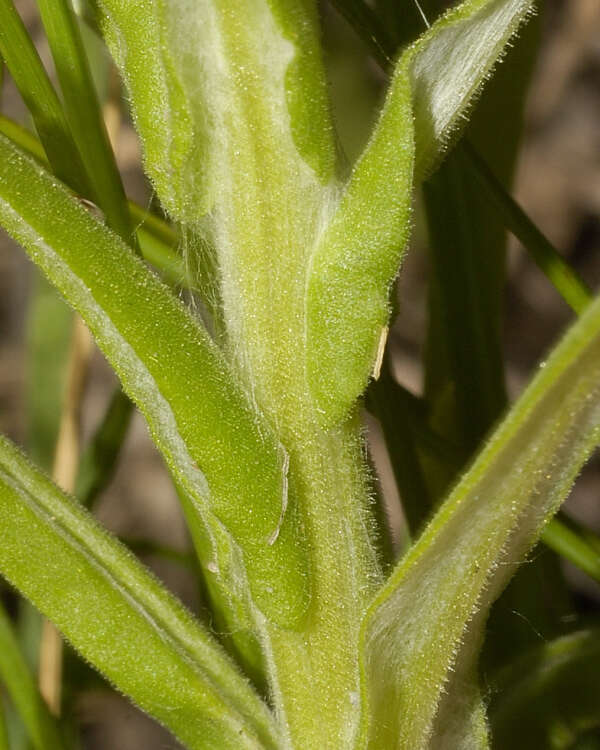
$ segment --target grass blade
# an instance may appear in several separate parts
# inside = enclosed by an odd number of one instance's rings
[[[24,724],[32,744],[38,750],[63,750],[64,746],[56,722],[49,712],[39,692],[32,674],[21,653],[18,641],[4,608],[0,605],[0,681],[5,687]]]
[[[103,211],[109,226],[129,244],[135,241],[122,183],[105,125],[76,18],[68,0],[36,0],[50,45],[62,91],[67,118],[74,139],[82,159],[92,191],[91,197]]]
[[[130,423],[134,407],[132,401],[119,389],[114,392],[111,401],[102,421],[87,445],[82,454],[79,462],[74,494],[86,507],[91,507],[95,499],[111,479],[115,468],[118,456]]]
[[[429,308],[429,325],[431,329],[439,328],[432,345],[429,341],[426,377],[426,396],[433,412],[439,411],[439,403],[452,392],[454,404],[449,425],[444,425],[441,430],[467,449],[466,460],[503,411],[506,404],[499,304],[503,279],[504,233],[500,225],[500,247],[495,241],[493,219],[491,225],[480,220],[478,203],[473,203],[471,182],[465,176],[459,155],[453,152],[423,188],[427,217],[432,274]],[[436,346],[441,336],[444,341],[443,347]]]
[[[296,517],[290,511],[281,519],[286,503],[285,462],[281,447],[235,383],[220,353],[189,312],[128,248],[36,163],[17,150],[13,144],[0,135],[0,219],[7,230],[20,241],[60,291],[82,315],[123,382],[124,388],[145,414],[156,442],[180,485],[193,501],[193,512],[208,531],[214,556],[211,566],[217,578],[234,574],[245,579],[245,567],[253,596],[260,609],[280,624],[293,625],[301,619],[308,605],[305,553],[300,542]],[[231,551],[232,559],[220,559],[218,545]],[[241,547],[244,557],[243,565],[234,545]],[[253,514],[253,523],[248,522],[249,508]]]
[[[11,0],[0,0],[0,55],[4,60],[33,118],[38,134],[47,154],[53,170],[58,177],[83,196],[88,194],[89,188],[78,151],[75,146],[60,102],[44,68],[37,52]]]
[[[273,723],[264,705],[213,640],[157,581],[114,539],[101,529],[79,504],[71,500],[38,471],[4,437],[0,441],[0,519],[4,538],[0,551],[0,568],[5,576],[51,620],[86,659],[146,711],[163,723],[190,748],[247,748],[274,747]]]
[[[600,549],[594,547],[587,538],[559,519],[552,519],[545,528],[541,537],[545,544],[567,560],[575,565],[595,580],[600,582]]]
[[[433,732],[444,727],[444,720],[435,725],[436,712],[448,720],[447,707],[463,717],[458,728],[480,715],[481,707],[472,680],[487,610],[567,493],[581,465],[600,440],[600,298],[573,325],[477,459],[374,600],[363,626],[364,699],[372,723],[365,723],[365,736],[371,747],[413,750],[427,747]],[[465,686],[470,686],[472,701],[459,703]],[[460,667],[457,673],[451,673],[455,663]],[[440,703],[444,690],[448,698]]]
[[[504,220],[505,225],[524,246],[540,269],[567,303],[577,314],[581,313],[593,298],[592,292],[549,241],[507,192],[484,161],[469,144],[462,144],[462,150],[470,164],[473,177],[479,186]]]
[[[28,451],[35,463],[47,471],[51,469],[59,430],[67,373],[66,361],[70,350],[73,315],[69,307],[41,273],[36,271],[33,280],[32,292],[29,305],[27,327],[27,348],[28,352],[27,373],[27,418]]]

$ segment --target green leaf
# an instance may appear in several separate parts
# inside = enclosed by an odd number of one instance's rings
[[[324,425],[333,424],[345,416],[353,402],[364,389],[383,338],[389,314],[388,301],[390,288],[409,238],[414,154],[409,58],[402,58],[397,67],[378,123],[366,148],[355,167],[337,208],[310,258],[306,296],[306,317],[307,375],[312,396]]]
[[[194,224],[210,209],[225,187],[226,176],[236,159],[243,163],[266,146],[272,148],[277,140],[293,158],[289,149],[297,150],[325,181],[332,175],[334,155],[319,48],[315,8],[313,2],[291,3],[285,0],[262,0],[252,3],[224,3],[208,0],[191,10],[186,2],[98,0],[99,21],[129,90],[136,125],[144,144],[146,168],[166,209],[177,219]],[[263,128],[260,138],[254,140],[247,128],[260,121]],[[260,175],[267,191],[270,172],[275,165],[270,164],[269,171]],[[252,57],[268,48],[268,61]],[[261,38],[260,48],[253,44],[252,38]],[[290,174],[287,179],[292,189],[294,177]],[[253,64],[252,73],[243,66]]]
[[[490,705],[489,710],[493,747],[501,749],[510,746],[516,750],[545,747],[561,750],[573,748],[576,739],[590,729],[600,727],[600,631],[595,628],[574,633],[536,647],[506,667],[490,679]]]
[[[4,685],[13,704],[23,721],[30,739],[36,750],[61,750],[64,746],[54,719],[50,714],[39,692],[31,672],[21,653],[20,647],[10,621],[3,607],[0,604],[0,683]],[[0,715],[2,709],[0,704]]]
[[[299,394],[297,373],[304,368],[304,299],[306,268],[312,246],[325,221],[335,181],[335,148],[320,50],[318,21],[315,1],[264,0],[231,2],[208,0],[190,9],[188,2],[100,0],[101,26],[126,82],[137,127],[144,146],[146,168],[167,211],[188,227],[194,238],[214,245],[215,293],[221,299],[227,355],[260,408],[293,440],[297,429],[299,399],[306,403],[305,386]]]
[[[411,750],[440,746],[437,730],[449,725],[444,721],[435,724],[436,714],[462,716],[456,727],[458,736],[470,722],[481,736],[481,707],[472,680],[488,608],[568,492],[581,465],[600,440],[600,298],[573,325],[419,539],[402,560],[372,604],[363,625],[362,640],[364,721],[363,738],[369,747]]]
[[[571,521],[566,523],[556,518],[549,522],[544,531],[542,537],[545,544],[585,572],[592,578],[600,583],[600,549],[599,544],[600,540],[584,528],[579,527]]]
[[[109,226],[128,243],[135,242],[135,235],[132,228],[123,187],[105,125],[79,28],[69,0],[38,0],[37,4],[47,35],[60,83],[68,121],[76,144],[82,159],[92,191],[91,197],[103,211]]]
[[[130,423],[133,410],[133,402],[118,388],[113,395],[108,408],[100,424],[83,451],[79,461],[74,494],[86,507],[91,507],[96,498],[112,477],[116,467],[117,459]]]
[[[129,200],[128,204],[131,220],[135,227],[137,238],[143,257],[157,268],[168,282],[177,285],[188,285],[187,274],[182,259],[173,249],[177,242],[177,234],[166,222]],[[0,132],[42,164],[47,165],[48,161],[43,147],[39,140],[23,127],[9,118],[0,114]],[[75,189],[74,185],[68,183],[71,188]]]
[[[79,154],[75,146],[60,102],[44,68],[37,52],[11,0],[0,0],[0,55],[4,60],[33,118],[38,134],[47,154],[53,169],[57,176],[69,184],[82,196],[88,193],[88,186]]]
[[[527,0],[467,0],[441,18],[401,56],[397,64],[378,124],[355,168],[331,218],[311,256],[308,275],[306,308],[307,376],[313,399],[325,426],[341,420],[364,388],[378,356],[389,315],[388,302],[390,288],[406,247],[410,225],[411,187],[437,164],[459,122],[532,4]]]
[[[413,109],[415,120],[416,158],[415,170],[417,183],[430,174],[440,160],[452,139],[457,137],[461,123],[466,122],[464,115],[505,50],[507,44],[533,8],[533,0],[467,0],[446,13],[417,41],[412,68],[412,83],[414,94]]]
[[[487,199],[504,220],[506,226],[524,246],[540,269],[547,277],[566,302],[576,313],[580,313],[590,302],[593,296],[586,284],[506,191],[489,167],[469,144],[464,144],[463,151],[479,189],[483,191]]]
[[[259,748],[276,746],[273,722],[269,712],[209,634],[186,611],[115,539],[109,536],[77,502],[68,498],[28,461],[8,440],[0,437],[0,521],[3,531],[0,559],[1,572],[55,624],[78,651],[122,691],[179,737],[190,748]]]
[[[246,570],[253,597],[261,611],[281,624],[296,625],[308,607],[309,592],[306,577],[306,561],[294,508],[287,508],[286,455],[259,414],[249,406],[244,393],[236,385],[218,350],[186,309],[117,236],[96,219],[51,176],[0,135],[0,222],[25,248],[90,327],[98,343],[121,378],[125,390],[144,413],[154,437],[176,479],[191,500],[193,513],[208,535],[212,558],[203,561],[235,591],[244,590]]]
[[[505,409],[506,399],[501,340],[501,310],[505,232],[494,216],[490,218],[487,206],[481,202],[469,174],[464,169],[460,153],[454,151],[423,188],[428,223],[431,284],[429,307],[429,326],[434,337],[427,347],[426,394],[431,413],[438,411],[448,393],[452,394],[449,424],[440,426],[443,434],[464,446],[466,450],[463,460],[469,456]]]

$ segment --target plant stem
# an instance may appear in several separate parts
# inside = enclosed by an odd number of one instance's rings
[[[366,518],[366,486],[359,423],[356,417],[330,432],[308,431],[290,451],[290,488],[292,501],[297,500],[304,510],[311,557],[312,604],[306,624],[298,633],[270,626],[267,659],[276,680],[273,686],[276,709],[284,719],[293,747],[335,748],[352,746],[358,722],[358,698],[359,684],[357,643],[360,621],[380,577],[371,540],[372,522]]]

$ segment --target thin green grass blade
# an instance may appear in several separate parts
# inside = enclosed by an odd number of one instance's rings
[[[499,750],[509,746],[519,750],[534,748],[555,748],[559,750],[576,747],[576,739],[590,730],[600,726],[600,630],[591,627],[541,645],[507,666],[491,679],[490,702],[489,712],[493,747]]]
[[[44,68],[37,52],[11,0],[0,0],[0,55],[4,60],[33,118],[37,132],[45,149],[55,174],[83,196],[89,192],[89,186],[84,176],[83,166],[78,152],[75,146],[59,100]]]
[[[6,439],[0,438],[0,520],[3,530],[0,565],[3,575],[53,621],[74,647],[115,685],[151,715],[163,723],[190,748],[259,748],[276,746],[273,723],[267,709],[211,637],[151,575],[75,501],[68,498],[43,475]]]
[[[216,577],[243,591],[247,577],[254,600],[265,614],[282,625],[293,626],[304,616],[309,598],[305,555],[294,509],[287,507],[287,482],[285,453],[259,414],[249,406],[244,393],[236,385],[219,351],[189,312],[125,245],[36,163],[17,150],[12,143],[0,135],[0,221],[23,246],[86,321],[120,377],[126,391],[145,414],[154,437],[176,479],[192,500],[193,512],[208,534],[213,560],[206,560]]]
[[[79,462],[74,493],[84,506],[91,507],[98,496],[110,481],[113,475],[121,448],[130,423],[134,408],[133,402],[119,389],[114,392],[108,408],[103,417],[102,421],[83,451]]]
[[[364,741],[371,748],[407,750],[440,746],[440,736],[460,737],[469,726],[475,747],[485,747],[480,701],[473,681],[487,610],[568,492],[583,462],[600,441],[600,304],[598,298],[567,333],[466,474],[374,600],[363,625],[363,704],[365,708]]]
[[[487,198],[504,220],[506,226],[524,246],[540,269],[571,308],[577,313],[581,313],[594,297],[585,283],[507,192],[489,167],[469,144],[464,143],[462,149],[471,167],[471,172],[479,187],[484,191]]]
[[[529,0],[467,0],[444,15],[399,58],[379,121],[346,186],[338,205],[311,256],[307,282],[306,302],[307,376],[311,393],[325,426],[341,420],[365,387],[384,340],[390,288],[408,241],[412,186],[433,169],[456,133],[460,120],[531,7]]]
[[[29,737],[36,750],[64,750],[64,745],[55,720],[50,714],[39,692],[31,672],[21,652],[19,643],[10,621],[3,607],[0,605],[0,682],[5,686],[12,703],[17,710],[26,728]]]
[[[79,28],[69,0],[36,0],[47,35],[61,86],[67,119],[74,139],[82,159],[92,191],[91,197],[103,211],[108,225],[128,243],[136,242],[120,176],[109,140]]]
[[[494,220],[487,224],[480,219],[478,198],[472,195],[472,184],[465,174],[458,154],[452,153],[437,172],[423,187],[429,235],[428,247],[431,259],[432,287],[429,308],[429,326],[439,328],[432,345],[427,346],[426,395],[432,413],[440,412],[440,402],[452,393],[452,406],[445,424],[436,425],[443,435],[466,447],[464,459],[468,458],[505,408],[506,398],[502,352],[499,301],[503,280],[504,232],[500,224],[499,244]],[[444,340],[443,348],[436,347],[441,335]],[[486,209],[482,207],[483,219]]]
[[[552,519],[545,528],[541,537],[545,544],[567,560],[568,560],[595,580],[600,582],[600,550],[591,543],[586,537],[558,519]]]

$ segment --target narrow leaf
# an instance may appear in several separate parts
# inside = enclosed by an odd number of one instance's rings
[[[145,414],[154,437],[178,483],[191,499],[193,511],[208,535],[214,556],[219,548],[229,549],[232,559],[212,559],[214,576],[235,577],[238,590],[245,578],[236,544],[241,548],[253,596],[263,612],[282,624],[296,624],[308,607],[305,553],[301,545],[296,516],[292,508],[287,508],[285,461],[283,451],[260,416],[249,406],[244,394],[236,387],[219,351],[183,305],[110,230],[98,221],[50,175],[0,135],[0,222],[26,249],[74,308],[82,315],[123,382],[125,390]]]
[[[363,698],[365,707],[364,738],[369,747],[412,750],[436,746],[434,721],[444,690],[455,712],[479,724],[474,718],[481,713],[476,694],[468,704],[460,706],[461,690],[472,678],[486,612],[571,487],[581,465],[600,440],[600,302],[598,298],[568,332],[415,545],[402,560],[370,608],[363,627]],[[455,663],[459,668],[456,674],[451,673]],[[470,620],[471,632],[464,637]]]
[[[528,251],[534,261],[567,303],[576,313],[580,313],[590,302],[593,295],[585,283],[507,192],[491,170],[472,147],[465,143],[463,152],[471,167],[472,174],[480,189],[484,191],[486,197],[502,217],[507,227]]]
[[[8,440],[0,437],[0,523],[4,532],[0,553],[0,571],[53,622],[85,658],[148,713],[163,723],[190,748],[247,748],[274,747],[273,725],[267,710],[210,635],[199,626],[176,600],[114,539],[98,526],[92,517],[36,470]]]
[[[177,236],[174,230],[164,221],[131,201],[127,201],[131,218],[131,222],[135,227],[142,256],[159,270],[166,280],[176,285],[186,285],[187,275],[181,258],[173,249],[177,243]],[[37,138],[24,128],[12,120],[0,114],[0,132],[42,164],[47,166],[48,162],[43,146]],[[71,188],[76,189],[75,185],[67,183]]]
[[[585,533],[584,529],[576,529],[557,518],[551,520],[545,528],[542,535],[542,539],[546,545],[578,567],[596,581],[600,582],[600,548],[594,545],[594,541],[598,546],[598,539],[591,541],[589,532]]]
[[[412,83],[414,94],[413,110],[415,119],[416,159],[415,174],[418,183],[432,171],[447,148],[452,138],[456,138],[465,112],[479,92],[499,59],[503,56],[507,44],[533,8],[533,0],[467,0],[443,15],[417,43],[412,68]]]
[[[106,129],[77,21],[69,0],[36,0],[47,35],[62,90],[66,113],[71,130],[86,170],[88,180],[93,192],[91,196],[100,207],[105,215],[108,225],[128,243],[135,241],[123,187]]]
[[[70,347],[73,316],[72,311],[44,276],[36,270],[33,274],[27,321],[27,446],[29,454],[37,465],[47,471],[51,469],[59,430],[67,372],[66,364]]]
[[[88,188],[87,182],[83,177],[83,167],[66,121],[62,107],[34,46],[11,0],[0,0],[0,56],[4,59],[13,79],[31,114],[41,141],[45,148],[53,170],[59,178],[67,182],[81,195],[86,195]]]
[[[117,389],[114,393],[103,419],[83,451],[79,463],[77,474],[74,494],[86,507],[90,507],[98,495],[111,479],[115,470],[117,459],[130,423],[133,410],[133,404],[121,390]]]
[[[17,638],[4,608],[0,605],[0,681],[5,687],[26,728],[29,738],[36,750],[62,750],[63,744],[59,734],[56,722],[50,714],[38,690],[32,674],[21,652]],[[0,704],[0,715],[2,709]]]
[[[355,168],[329,224],[323,232],[310,260],[306,300],[307,376],[314,401],[325,425],[341,420],[364,388],[375,363],[389,315],[388,302],[390,288],[407,245],[413,185],[436,165],[466,108],[480,89],[505,46],[531,6],[530,0],[467,0],[441,18],[401,56],[397,64],[378,124]]]

